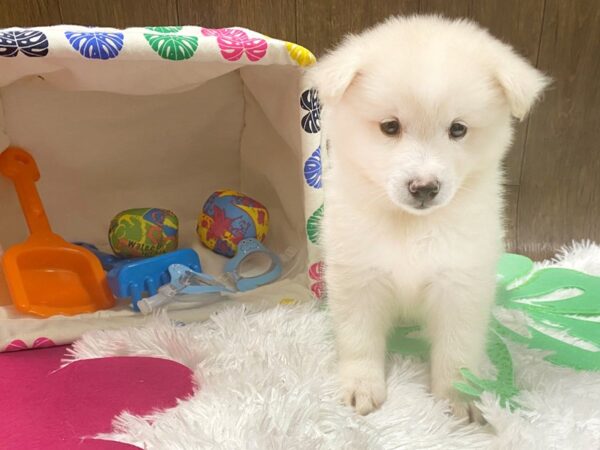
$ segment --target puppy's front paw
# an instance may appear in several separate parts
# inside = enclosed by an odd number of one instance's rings
[[[387,397],[385,381],[382,376],[378,376],[375,374],[366,374],[358,375],[346,374],[342,376],[343,399],[344,403],[354,408],[360,415],[365,415],[380,407]]]
[[[461,419],[466,418],[471,422],[479,423],[480,424],[484,424],[485,420],[481,412],[472,402],[468,402],[459,400],[455,400],[450,403],[452,412],[454,416]]]

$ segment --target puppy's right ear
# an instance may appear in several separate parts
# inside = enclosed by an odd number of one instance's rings
[[[359,68],[361,60],[359,47],[356,36],[350,35],[334,50],[328,53],[315,64],[308,72],[309,81],[317,89],[321,103],[328,105],[334,104],[340,101],[346,91],[359,72]]]

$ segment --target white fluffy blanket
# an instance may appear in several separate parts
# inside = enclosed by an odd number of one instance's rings
[[[492,395],[484,395],[480,406],[489,425],[483,426],[461,422],[448,415],[447,405],[432,398],[428,391],[427,364],[393,354],[388,361],[388,401],[375,413],[362,418],[340,403],[336,374],[335,354],[326,311],[307,305],[290,305],[262,311],[249,311],[241,307],[233,307],[216,314],[207,322],[183,326],[158,317],[149,327],[89,333],[75,344],[72,357],[78,359],[117,355],[154,355],[176,360],[192,368],[200,388],[192,398],[181,401],[177,407],[143,418],[124,413],[115,420],[115,433],[104,437],[153,449],[307,449],[476,449],[480,448],[533,449],[600,449],[600,372],[580,372],[555,366],[543,360],[541,353],[511,344],[522,408],[513,412],[501,408]],[[600,246],[584,243],[567,250],[550,264],[577,269],[600,276]]]

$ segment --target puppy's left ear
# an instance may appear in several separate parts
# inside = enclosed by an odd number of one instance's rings
[[[494,61],[495,75],[507,99],[512,115],[519,120],[523,119],[540,96],[545,87],[551,82],[551,79],[535,68],[524,58],[516,53],[509,46],[497,42],[498,47],[496,52],[491,53],[497,56]]]
[[[358,74],[361,59],[360,52],[360,45],[356,36],[350,35],[334,50],[329,52],[312,67],[308,72],[308,79],[318,91],[321,102],[326,105],[330,105],[336,103],[340,100],[355,78]]]

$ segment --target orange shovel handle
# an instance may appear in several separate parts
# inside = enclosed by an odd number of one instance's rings
[[[18,148],[10,147],[0,154],[0,173],[13,181],[24,214],[31,234],[51,233],[51,229],[39,195],[34,183],[41,177],[36,163],[32,156],[24,150]]]

